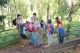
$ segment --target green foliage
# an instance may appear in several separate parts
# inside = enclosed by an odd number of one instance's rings
[[[6,44],[2,44],[0,45],[0,49],[3,47],[10,46],[8,45],[14,44],[19,42],[19,40],[15,40],[13,39],[20,37],[17,35],[11,36],[8,35],[15,34],[17,33],[17,29],[13,30],[12,30],[0,33],[0,37],[5,37],[5,38],[0,38],[0,43],[1,43],[12,40],[14,41],[8,42]],[[4,36],[8,36],[10,37],[6,37]]]
[[[65,1],[63,0],[59,0],[61,1],[57,0],[59,1],[59,2],[58,6],[59,4],[58,8],[58,12],[57,10],[58,16],[61,16],[59,17],[64,18],[66,15],[67,17],[67,15],[69,11],[69,7],[66,0]]]
[[[0,0],[0,5],[3,6],[3,5],[8,3],[9,0]]]
[[[6,16],[4,15],[0,15],[0,29],[1,31],[4,27],[2,23],[5,17],[6,19]]]
[[[0,15],[0,21],[1,21],[5,18],[7,17],[4,15]]]
[[[74,7],[73,14],[76,14],[80,8],[80,1],[78,1],[75,5]]]

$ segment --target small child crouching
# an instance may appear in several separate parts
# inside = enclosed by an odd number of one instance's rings
[[[20,36],[21,36],[23,40],[23,44],[25,44],[21,47],[24,47],[26,45],[27,41],[27,37],[25,33],[26,30],[25,25],[21,24],[20,27]]]

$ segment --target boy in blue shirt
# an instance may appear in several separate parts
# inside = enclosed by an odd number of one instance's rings
[[[36,47],[40,46],[38,34],[35,30],[32,34],[33,35],[34,47]]]
[[[65,31],[61,24],[59,24],[58,27],[58,32],[59,40],[59,44],[62,43],[63,43],[64,39],[64,38],[66,35]]]

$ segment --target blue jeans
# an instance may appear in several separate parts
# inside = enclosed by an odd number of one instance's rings
[[[38,38],[36,39],[34,39],[34,46],[40,46],[40,44]]]
[[[32,33],[34,32],[30,32],[30,42],[33,43],[33,36]]]
[[[62,43],[63,43],[64,39],[64,37],[59,37],[59,44]]]

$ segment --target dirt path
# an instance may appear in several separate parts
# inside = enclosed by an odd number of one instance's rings
[[[46,49],[46,48],[42,46],[38,48],[34,48],[33,45],[29,45],[29,42],[27,42],[27,45],[23,48],[22,48],[20,43],[14,45],[10,45],[10,46],[2,50],[0,50],[0,53],[40,53],[41,50]],[[53,42],[55,43],[56,42],[55,38],[56,39],[55,37]],[[45,46],[45,45],[44,44],[44,46]]]
[[[2,50],[0,50],[0,53],[40,53],[40,50],[44,49],[46,49],[42,46],[38,48],[34,48],[33,45],[29,45],[27,42],[27,45],[23,48],[22,49],[21,44],[17,44],[12,46],[10,46]]]
[[[44,49],[46,49],[46,48],[42,46],[38,48],[34,48],[33,45],[29,45],[27,42],[27,45],[23,48],[22,49],[21,44],[16,44],[8,47],[4,49],[0,50],[0,53],[42,53],[40,51]],[[61,52],[62,53],[80,53],[80,47],[75,48],[77,49],[71,49]]]

